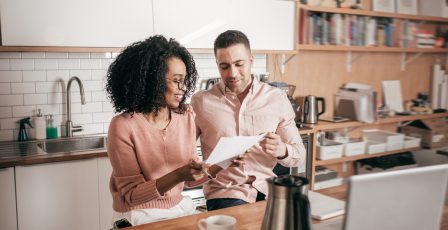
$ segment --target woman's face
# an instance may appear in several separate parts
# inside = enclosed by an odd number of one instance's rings
[[[168,66],[167,71],[165,75],[166,83],[167,87],[164,95],[166,103],[169,108],[177,108],[182,100],[184,96],[185,92],[185,87],[184,82],[186,75],[186,67],[183,61],[177,57],[173,57],[168,59]]]

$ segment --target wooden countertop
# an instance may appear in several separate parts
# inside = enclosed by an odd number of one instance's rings
[[[16,166],[48,163],[77,160],[94,158],[99,157],[107,157],[107,152],[104,150],[99,150],[97,151],[73,152],[53,154],[42,154],[26,156],[22,156],[0,159],[0,168],[12,167]]]
[[[241,230],[257,230],[261,229],[263,219],[266,205],[266,201],[243,205],[202,213],[174,219],[168,220],[132,227],[125,229],[140,230],[145,230],[162,229],[166,230],[181,229],[185,230],[194,229],[194,230],[198,229],[197,224],[200,219],[219,214],[231,215],[237,219],[236,229]],[[331,188],[319,190],[318,192],[338,199],[345,200],[346,198],[346,186],[339,186]],[[445,206],[441,228],[442,229],[448,229],[448,206]],[[313,219],[313,223],[317,223],[321,222]]]

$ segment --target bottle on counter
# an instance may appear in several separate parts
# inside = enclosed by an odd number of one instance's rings
[[[33,117],[33,122],[35,134],[35,138],[39,140],[47,139],[46,138],[46,120],[42,114],[40,109],[38,109],[38,111],[37,115]]]
[[[54,122],[53,115],[48,115],[46,116],[47,118],[46,135],[46,138],[49,139],[57,139],[58,137],[58,132],[57,128],[54,124]]]

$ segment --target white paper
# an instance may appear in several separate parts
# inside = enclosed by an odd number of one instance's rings
[[[225,137],[221,137],[216,146],[213,150],[208,158],[204,163],[211,164],[219,164],[220,167],[227,168],[230,164],[232,159],[240,155],[245,153],[245,151],[262,140],[266,134],[266,133],[256,136],[245,136]]]
[[[385,103],[389,108],[391,110],[395,112],[404,112],[403,103],[401,89],[400,81],[398,80],[392,80],[388,81],[382,81],[384,98]]]

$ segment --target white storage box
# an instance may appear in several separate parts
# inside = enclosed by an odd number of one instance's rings
[[[404,148],[413,148],[418,147],[420,146],[421,138],[408,136],[405,136],[404,139]]]
[[[367,153],[370,154],[381,153],[386,151],[386,143],[382,142],[368,141],[366,145]]]
[[[327,140],[324,141],[324,145],[318,145],[316,146],[317,150],[317,158],[321,160],[326,160],[338,158],[342,157],[343,150],[344,144],[330,140],[325,139]]]
[[[351,156],[364,154],[365,152],[366,145],[366,141],[354,140],[349,140],[349,142],[345,144],[344,145],[344,155],[347,156]]]
[[[373,130],[363,130],[363,135],[364,139],[368,141],[385,142],[386,144],[386,150],[389,151],[398,150],[403,148],[404,138],[404,134],[385,131],[383,130],[371,129]]]

